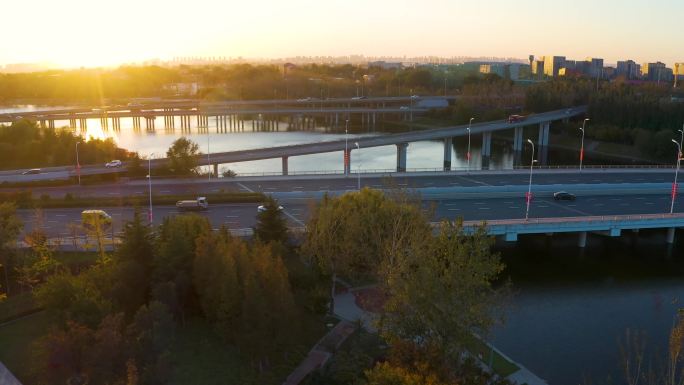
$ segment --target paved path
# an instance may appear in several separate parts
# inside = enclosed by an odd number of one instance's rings
[[[0,362],[0,385],[21,385],[21,384],[17,378]]]

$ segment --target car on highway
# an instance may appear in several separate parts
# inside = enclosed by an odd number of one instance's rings
[[[28,175],[39,174],[41,173],[41,169],[39,168],[33,168],[35,169],[30,169],[26,171],[23,172],[22,175]]]
[[[314,101],[318,99],[311,97],[305,97],[307,98],[301,98],[296,100],[299,102],[303,102]]]
[[[564,191],[558,191],[560,192],[556,192],[553,194],[554,200],[566,200],[573,201],[577,198],[576,197],[575,195]]]
[[[122,166],[122,162],[119,160],[113,160],[105,164],[105,167],[108,168],[117,168]]]
[[[362,100],[367,99],[367,96],[355,96],[357,97],[353,97],[350,99],[355,100]]]
[[[267,207],[264,205],[259,205],[257,209],[258,213],[261,213],[267,211]],[[284,209],[283,206],[278,206],[278,210],[280,211]]]
[[[176,205],[177,209],[181,211],[191,211],[208,210],[208,202],[206,197],[198,197],[194,200],[182,200],[177,202]]]
[[[411,95],[410,98],[413,99],[418,99],[421,97],[418,95]]]
[[[83,226],[90,229],[105,228],[112,224],[112,220],[111,216],[102,210],[92,209],[82,211],[81,216]]]
[[[408,106],[400,106],[399,109],[402,110],[408,110],[411,108]]]
[[[507,120],[508,123],[514,123],[523,121],[527,118],[526,117],[521,115],[517,115],[513,114],[515,115],[510,115]]]

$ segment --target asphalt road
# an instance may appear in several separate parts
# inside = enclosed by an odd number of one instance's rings
[[[180,180],[168,179],[153,179],[152,192],[158,195],[184,194],[199,195],[231,191],[275,193],[280,192],[316,192],[356,190],[358,181],[356,175],[346,176],[313,176],[250,178],[234,178]],[[384,188],[392,186],[413,189],[440,187],[485,187],[490,186],[527,185],[529,181],[529,173],[525,170],[503,172],[449,173],[425,175],[383,177],[376,174],[366,176],[362,174],[361,185],[365,187]],[[579,174],[576,170],[535,170],[533,176],[533,185],[615,184],[671,183],[673,179],[673,171],[668,169],[654,169],[647,171],[637,169],[633,170],[586,170]],[[116,197],[148,194],[148,184],[146,180],[133,180],[110,184],[86,186],[34,187],[30,189],[36,197],[46,193],[53,198],[63,198],[68,193],[77,196]],[[0,192],[22,190],[0,188]],[[571,191],[573,186],[568,186],[567,190]]]
[[[576,201],[554,201],[551,196],[538,196],[533,199],[530,210],[530,218],[587,216],[592,215],[607,215],[648,214],[669,212],[670,198],[667,194],[657,195],[649,194],[621,196],[609,195],[586,196],[578,197]],[[462,218],[466,220],[487,220],[525,218],[525,197],[513,198],[508,197],[485,199],[448,199],[424,202],[426,210],[434,210],[433,220]],[[210,209],[198,214],[209,218],[214,229],[224,225],[232,229],[252,228],[256,222],[257,204],[210,204]],[[69,223],[79,224],[81,209],[43,209],[43,228],[50,237],[66,237],[70,236]],[[302,227],[307,220],[311,201],[306,199],[282,201],[288,225],[292,227]],[[130,207],[121,208],[102,208],[112,216],[115,233],[120,231],[124,222],[132,218],[134,209]],[[155,206],[154,211],[154,223],[160,223],[163,217],[169,216],[182,215],[174,206]],[[19,214],[25,224],[25,231],[29,231],[34,225],[35,214],[30,210],[19,210]],[[679,202],[675,207],[675,212],[684,212],[684,202]]]

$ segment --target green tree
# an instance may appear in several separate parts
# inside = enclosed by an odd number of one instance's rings
[[[23,228],[23,224],[16,214],[16,207],[14,203],[10,202],[2,202],[0,205],[0,251],[1,261],[0,265],[3,269],[5,282],[5,293],[0,294],[0,299],[10,292],[8,273],[7,269],[8,269],[10,257],[13,253],[13,249],[18,236]]]
[[[264,203],[264,210],[257,213],[257,223],[254,229],[254,233],[257,240],[265,243],[270,242],[278,242],[284,245],[287,240],[287,224],[281,208],[276,200],[269,196]]]
[[[123,310],[126,314],[131,315],[141,306],[149,300],[151,287],[150,285],[154,255],[154,246],[150,227],[143,221],[140,211],[136,208],[133,220],[124,224],[122,240],[116,251],[114,258],[115,266],[115,275],[113,293],[113,299],[118,307]]]
[[[333,198],[325,196],[312,211],[307,227],[306,237],[302,246],[303,253],[331,275],[331,313],[335,307],[332,301],[335,291],[335,282],[338,275],[342,274],[354,279],[382,278],[390,272],[398,259],[403,254],[411,252],[412,247],[430,234],[430,228],[418,200],[400,191],[386,194],[378,190],[365,188],[359,192],[348,193],[342,196]]]
[[[380,325],[382,335],[390,341],[421,341],[425,345],[437,347],[443,362],[461,362],[464,343],[473,337],[472,332],[478,332],[483,336],[497,319],[499,302],[506,289],[495,289],[492,284],[504,268],[497,254],[491,252],[493,239],[487,235],[484,226],[480,227],[472,234],[466,234],[460,221],[455,223],[445,221],[441,225],[439,234],[433,239],[428,239],[411,254],[405,254],[387,280],[388,299]]]
[[[62,270],[62,264],[54,258],[54,252],[53,247],[49,244],[49,240],[43,229],[43,214],[38,208],[35,213],[35,217],[31,231],[25,237],[25,241],[31,251],[23,254],[16,268],[17,276],[17,281],[23,286],[28,287],[31,291],[37,285],[45,280],[45,278]]]
[[[189,175],[196,174],[197,162],[196,157],[201,154],[199,150],[199,145],[184,137],[181,137],[173,142],[167,152],[167,156],[169,163],[169,170],[176,175]]]

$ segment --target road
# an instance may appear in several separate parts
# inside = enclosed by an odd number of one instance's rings
[[[581,196],[575,201],[554,201],[551,196],[540,196],[532,200],[530,211],[530,218],[590,216],[664,213],[669,212],[670,198],[668,194],[638,194],[625,196],[607,195]],[[432,220],[437,221],[442,219],[487,220],[525,218],[525,203],[524,196],[486,199],[444,199],[424,201],[425,210],[434,212]],[[256,224],[257,204],[214,204],[207,210],[198,214],[208,217],[214,229],[224,225],[231,229],[243,229],[252,227]],[[79,224],[82,209],[43,209],[43,228],[50,237],[66,237],[70,236],[69,223]],[[289,227],[302,227],[308,218],[311,199],[292,199],[282,202]],[[134,209],[130,207],[102,208],[112,216],[115,232],[120,231],[124,222],[130,220],[133,216]],[[160,223],[163,217],[183,214],[173,206],[155,206],[154,211],[154,223]],[[26,225],[24,231],[29,231],[34,224],[35,213],[30,210],[19,210],[19,215]],[[675,206],[675,212],[684,212],[684,203],[678,202]]]
[[[221,178],[209,180],[205,179],[153,179],[153,195],[188,194],[198,195],[231,191],[272,193],[283,192],[315,192],[356,190],[358,181],[356,175],[314,175],[310,176]],[[390,177],[380,174],[362,174],[361,185],[365,187],[380,188],[391,186],[413,189],[435,188],[517,186],[527,185],[529,181],[529,171],[523,169],[514,171],[492,171],[437,173],[395,174]],[[674,171],[670,169],[585,169],[581,174],[574,170],[541,169],[534,171],[533,185],[569,185],[634,184],[657,183],[665,184],[672,183]],[[74,196],[116,197],[148,194],[148,184],[146,180],[130,180],[117,183],[86,186],[35,187],[30,189],[35,197],[45,194],[60,200],[68,193]],[[18,188],[4,189],[0,188],[0,192],[23,190]],[[572,191],[572,185],[565,188]]]

